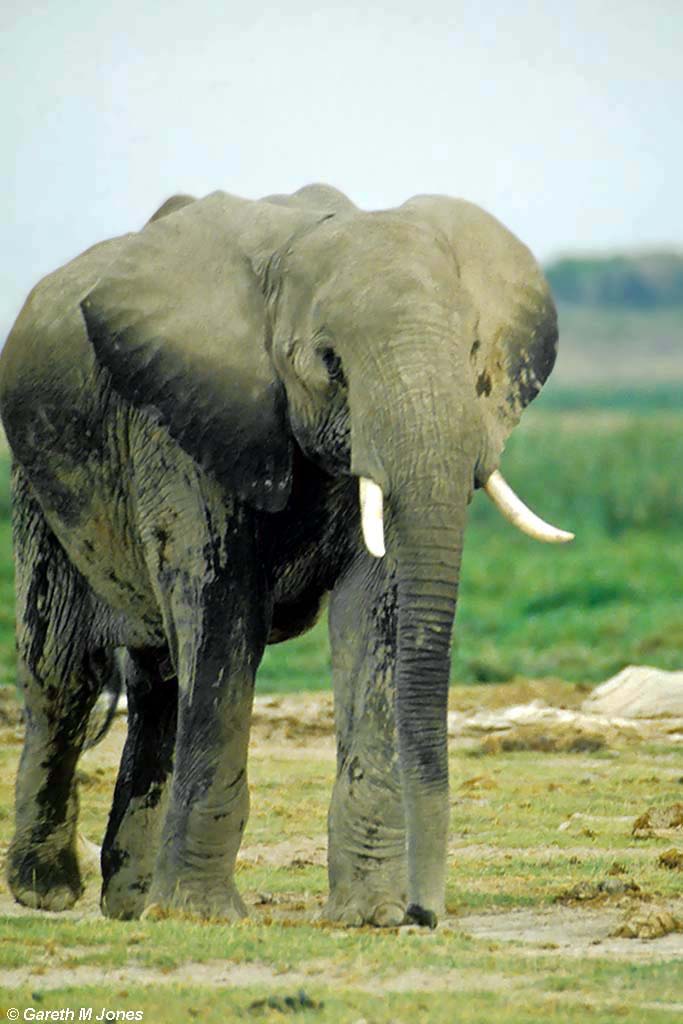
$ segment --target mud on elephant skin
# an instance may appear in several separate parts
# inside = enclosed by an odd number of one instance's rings
[[[102,911],[120,919],[177,911],[230,920],[246,912],[234,882],[235,860],[248,816],[247,753],[254,678],[265,645],[295,636],[312,625],[328,592],[338,756],[329,820],[329,918],[351,924],[435,923],[444,905],[448,803],[446,717],[451,638],[467,507],[474,487],[484,486],[507,515],[546,541],[567,538],[536,519],[508,491],[497,469],[506,438],[553,368],[557,337],[555,309],[546,283],[530,252],[494,218],[466,201],[423,195],[387,212],[362,212],[334,188],[312,185],[294,194],[250,201],[222,193],[169,200],[141,231],[94,247],[38,284],[27,300],[0,359],[0,409],[13,454],[13,502],[19,670],[27,707],[27,732],[16,786],[16,828],[9,855],[9,881],[16,899],[33,907],[68,907],[82,891],[76,849],[77,796],[74,775],[91,708],[118,660],[129,694],[129,728],[102,853]]]

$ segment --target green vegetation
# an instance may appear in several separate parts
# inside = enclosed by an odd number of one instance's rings
[[[619,413],[637,417],[668,413],[677,413],[683,417],[683,381],[660,381],[649,384],[636,381],[618,386],[606,383],[599,383],[590,387],[575,385],[556,386],[553,376],[524,417],[524,430],[528,419],[533,420],[540,413],[577,413],[606,414]],[[681,337],[683,341],[683,315],[680,326]],[[615,427],[619,421],[612,419],[612,423]],[[681,355],[683,363],[683,343]]]
[[[0,685],[15,681],[14,607],[14,579],[11,549],[11,529],[8,519],[0,519]]]
[[[530,505],[549,520],[576,531],[577,541],[563,548],[541,547],[501,524],[495,510],[478,495],[473,507],[464,568],[454,664],[454,676],[463,681],[546,675],[585,681],[602,680],[629,663],[642,662],[674,670],[683,662],[683,624],[680,599],[683,574],[683,478],[683,434],[681,413],[629,415],[578,409],[574,412],[554,413],[532,410],[511,440],[503,464],[507,478]]]

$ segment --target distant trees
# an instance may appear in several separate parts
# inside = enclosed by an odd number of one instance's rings
[[[598,257],[567,257],[558,259],[546,266],[545,271],[556,299],[563,302],[587,306],[647,309],[662,307],[683,306],[683,253],[665,252],[647,253]]]

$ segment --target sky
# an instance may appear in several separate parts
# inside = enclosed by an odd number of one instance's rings
[[[543,260],[572,251],[683,246],[683,4],[678,0],[424,0],[316,2],[255,0],[118,0],[112,5],[73,0],[3,0],[0,11],[0,187],[7,200],[0,224],[0,335],[5,336],[29,289],[41,277],[97,241],[139,227],[168,195],[181,191],[201,196],[217,188],[252,198],[322,180],[336,185],[367,210],[395,206],[416,193],[439,192],[474,200],[501,219]]]

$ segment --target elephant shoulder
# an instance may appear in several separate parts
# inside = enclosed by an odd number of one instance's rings
[[[42,278],[30,292],[9,335],[0,357],[0,408],[4,411],[8,394],[31,389],[35,392],[41,381],[48,377],[68,376],[77,366],[93,363],[79,303],[111,264],[121,253],[132,235],[124,235],[95,245],[68,263]]]
[[[94,246],[64,266],[44,277],[31,291],[12,329],[0,356],[0,415],[10,445],[16,457],[26,466],[42,450],[43,456],[64,441],[64,432],[72,422],[80,422],[83,411],[95,402],[96,364],[87,337],[79,303],[125,246],[129,236],[123,236]]]

